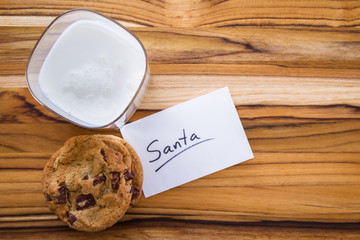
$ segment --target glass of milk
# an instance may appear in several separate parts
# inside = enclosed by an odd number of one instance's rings
[[[36,100],[52,112],[69,121],[79,126],[89,128],[103,128],[108,127],[119,128],[127,122],[140,104],[145,92],[150,75],[147,56],[144,47],[137,37],[117,22],[96,12],[85,9],[73,9],[56,18],[47,28],[35,46],[29,60],[26,72],[27,85],[31,93]]]

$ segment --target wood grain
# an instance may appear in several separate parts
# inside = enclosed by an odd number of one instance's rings
[[[226,75],[230,74],[244,76],[322,77],[358,78],[360,66],[360,29],[350,28],[339,29],[325,28],[315,30],[311,28],[295,29],[263,28],[252,28],[236,27],[238,28],[194,29],[162,28],[130,28],[144,44],[150,61],[150,69],[152,74],[176,74],[181,76],[191,74]],[[25,70],[27,61],[32,49],[44,28],[34,27],[0,27],[0,64],[1,76],[12,75],[23,75]]]
[[[133,210],[138,214],[148,217],[152,215],[174,215],[173,218],[209,219],[213,220],[252,221],[270,220],[277,221],[333,221],[353,222],[360,218],[355,213],[360,192],[353,189],[360,182],[359,159],[360,125],[358,120],[360,114],[357,108],[346,106],[319,107],[309,106],[294,107],[278,106],[254,106],[239,106],[238,111],[255,155],[255,159],[231,168],[224,170],[149,199],[144,200]],[[2,106],[0,137],[1,161],[0,188],[4,194],[0,198],[0,209],[11,215],[18,216],[18,207],[23,206],[22,214],[34,214],[32,207],[40,208],[40,213],[47,213],[41,193],[40,181],[42,168],[51,154],[69,137],[80,134],[90,134],[98,131],[90,131],[65,123],[42,107],[34,108],[34,102],[27,90],[8,89],[3,94],[14,101],[3,100],[9,110]],[[134,119],[151,114],[146,111],[137,111]],[[199,205],[194,202],[203,198],[212,200],[205,205]],[[269,197],[269,201],[261,202],[265,196]],[[108,133],[117,133],[110,130],[102,130]],[[14,212],[11,214],[11,207],[15,207]],[[21,135],[22,141],[17,140]],[[26,171],[26,178],[22,175]],[[214,197],[214,190],[218,193]],[[346,201],[342,198],[346,195]]]
[[[243,0],[175,1],[168,0],[100,1],[80,1],[66,0],[61,2],[41,0],[27,1],[1,0],[0,5],[0,238],[102,239],[106,238],[133,239],[325,239],[360,239],[360,1],[263,0],[247,1]],[[27,89],[24,75],[28,58],[34,45],[46,27],[56,16],[69,9],[79,7],[91,8],[114,18],[135,33],[144,44],[150,61],[151,80],[143,102],[131,121],[137,120],[184,101],[227,85],[255,156],[253,159],[141,201],[115,226],[101,233],[89,234],[72,231],[57,219],[46,207],[40,184],[42,169],[49,157],[71,136],[98,133],[121,135],[116,129],[90,130],[71,125],[53,114],[35,101]]]
[[[9,0],[2,0],[0,6],[0,14],[6,16],[56,16],[69,9],[83,7],[99,11],[113,18],[128,22],[139,24],[144,26],[191,27],[213,27],[236,26],[283,26],[287,27],[302,26],[308,26],[355,27],[359,26],[360,21],[359,17],[360,13],[359,4],[357,1],[341,1],[321,0],[317,1],[303,0],[299,1],[289,0],[275,0],[269,1],[257,0],[253,1],[241,0],[211,0],[207,1],[195,0],[191,1],[183,0],[178,1],[166,0],[160,1],[156,0],[140,1],[142,0],[128,1],[100,1],[92,0],[88,1],[84,0],[76,1],[68,0],[61,2],[57,2],[41,0],[26,1],[24,0],[15,1]]]
[[[34,239],[45,238],[50,235],[53,239],[102,239],[106,238],[119,239],[191,239],[195,238],[218,239],[243,239],[247,240],[254,239],[267,239],[271,238],[278,239],[339,239],[339,235],[343,239],[349,239],[353,240],[358,239],[359,233],[356,225],[337,225],[323,224],[321,225],[307,224],[299,229],[297,224],[285,223],[281,223],[274,225],[274,223],[244,224],[234,223],[226,224],[221,224],[209,221],[205,222],[177,220],[172,220],[165,218],[132,221],[118,224],[105,232],[95,233],[83,233],[72,231],[67,228],[60,228],[56,226],[55,221],[46,228],[27,228],[17,229],[17,236],[21,238]],[[14,235],[5,230],[0,230],[2,239],[12,239]],[[22,225],[26,225],[25,221]]]

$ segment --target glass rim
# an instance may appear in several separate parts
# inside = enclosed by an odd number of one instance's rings
[[[145,48],[139,38],[128,29],[124,26],[115,20],[94,10],[83,8],[78,8],[74,9],[71,9],[61,14],[51,21],[51,23],[47,26],[34,46],[30,55],[25,72],[26,81],[27,87],[34,99],[48,110],[54,114],[64,119],[73,124],[84,128],[93,129],[99,129],[108,127],[114,124],[121,118],[125,115],[127,111],[134,102],[144,85],[149,73],[149,66],[147,54]],[[73,121],[64,116],[61,115],[49,107],[40,100],[33,91],[30,86],[28,77],[29,67],[31,61],[33,57],[35,51],[42,40],[44,36],[56,21],[62,17],[71,13],[81,12],[82,11],[92,13],[100,16],[106,19],[111,21],[129,33],[139,43],[144,54],[145,60],[145,67],[144,74],[142,78],[141,82],[138,87],[137,90],[131,100],[126,107],[116,119],[109,123],[105,125],[97,126],[87,126]]]

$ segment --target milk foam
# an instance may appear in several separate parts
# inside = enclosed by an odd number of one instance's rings
[[[69,26],[60,36],[50,51],[41,69],[39,77],[40,87],[48,99],[60,108],[74,117],[89,124],[96,126],[103,126],[108,124],[115,120],[125,109],[130,102],[137,90],[142,80],[146,66],[146,60],[141,47],[132,37],[129,33],[124,30],[124,32],[115,31],[112,26],[88,20],[81,20]]]

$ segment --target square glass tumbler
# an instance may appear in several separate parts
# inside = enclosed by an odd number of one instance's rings
[[[148,60],[144,46],[136,36],[117,22],[101,14],[91,10],[85,9],[74,9],[64,13],[56,18],[46,29],[36,44],[29,59],[26,71],[26,79],[28,88],[35,99],[42,105],[55,114],[76,125],[87,128],[121,128],[132,116],[142,101],[150,76]],[[52,102],[49,99],[41,88],[39,80],[42,67],[51,50],[63,32],[71,25],[81,20],[91,21],[112,29],[123,36],[128,41],[132,43],[126,46],[130,52],[139,55],[145,61],[141,61],[144,66],[138,75],[143,78],[138,80],[137,87],[131,99],[126,105],[124,109],[119,111],[114,118],[105,123],[99,124],[95,124],[79,118],[75,117],[70,113]],[[125,62],[127,61],[126,57],[131,57],[128,53],[123,56],[118,57],[125,57],[122,61]]]

